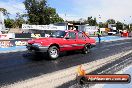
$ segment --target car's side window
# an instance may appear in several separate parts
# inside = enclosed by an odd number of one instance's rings
[[[78,35],[78,39],[86,39],[86,36],[81,32],[79,32]]]
[[[69,32],[68,35],[69,38],[72,39],[76,39],[76,33],[74,32]]]

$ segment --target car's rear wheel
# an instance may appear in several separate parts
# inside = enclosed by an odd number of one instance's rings
[[[51,46],[50,48],[49,46],[48,53],[49,57],[52,59],[57,59],[59,56],[59,49],[55,46]]]
[[[82,51],[85,55],[86,54],[90,52],[90,46],[89,45],[85,45]]]

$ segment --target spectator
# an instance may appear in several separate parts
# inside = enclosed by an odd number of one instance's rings
[[[73,26],[73,30],[76,30],[75,26],[74,28]]]
[[[21,32],[24,33],[24,31]]]
[[[72,30],[72,27],[70,27],[69,30]]]
[[[98,37],[99,41],[100,44],[101,41],[101,34],[102,36],[100,29],[98,29],[97,33],[96,33]]]
[[[123,37],[123,31],[120,31],[121,37]]]

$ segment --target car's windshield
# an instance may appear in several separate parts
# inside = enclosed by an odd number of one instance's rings
[[[54,33],[50,35],[50,37],[59,38],[65,38],[63,37],[67,34],[66,33],[65,31],[56,31],[58,32],[54,32]]]

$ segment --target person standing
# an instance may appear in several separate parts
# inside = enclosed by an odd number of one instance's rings
[[[98,29],[97,34],[98,40],[99,38],[99,44],[101,41],[101,34],[102,36],[100,29]]]
[[[123,31],[120,31],[121,37],[123,37]]]

